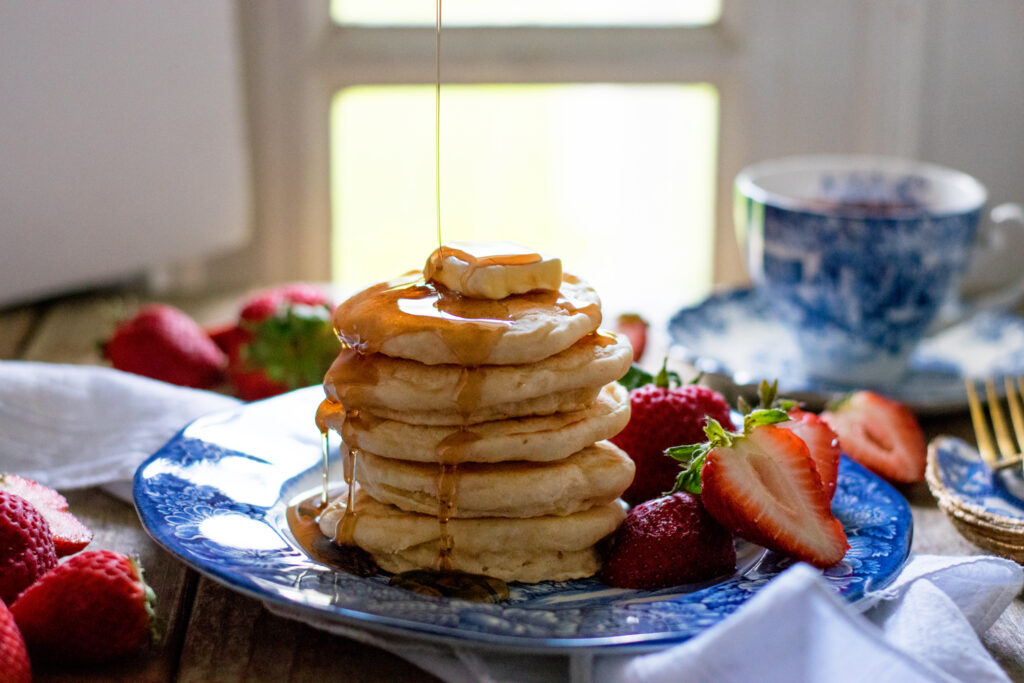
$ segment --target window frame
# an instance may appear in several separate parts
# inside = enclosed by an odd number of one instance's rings
[[[811,153],[883,154],[930,160],[978,174],[998,198],[1019,200],[1024,192],[1024,139],[1016,134],[1024,83],[1005,55],[1018,54],[1014,20],[1024,12],[1018,0],[990,0],[981,12],[971,2],[935,3],[924,0],[792,0],[786,3],[724,0],[720,21],[708,27],[545,27],[453,28],[443,33],[442,78],[445,83],[504,82],[711,83],[719,92],[718,164],[716,174],[714,284],[731,285],[748,281],[732,225],[732,180],[745,164],[778,156]],[[339,27],[332,21],[327,0],[238,0],[245,54],[254,184],[254,240],[248,248],[207,268],[215,278],[264,282],[330,278],[330,228],[329,105],[337,89],[369,83],[434,83],[434,28]],[[957,99],[957,92],[976,92],[980,86],[1000,96],[990,102],[989,126],[965,126],[960,124],[974,104]],[[987,38],[967,45],[951,37],[962,32]]]
[[[330,144],[329,115],[332,98],[342,88],[367,84],[434,83],[435,31],[431,28],[345,26],[334,23],[325,0],[297,0],[291,3],[261,2],[239,4],[246,57],[255,196],[254,241],[244,252],[222,260],[212,271],[217,280],[237,279],[238,271],[265,282],[301,279],[328,280],[330,276],[331,207],[329,154]],[[720,132],[736,129],[740,89],[736,27],[741,19],[741,2],[724,0],[720,21],[708,26],[648,27],[446,27],[442,35],[442,89],[444,83],[711,83],[719,92]],[[742,279],[731,224],[731,181],[740,166],[740,136],[720,134],[715,197],[715,282]]]

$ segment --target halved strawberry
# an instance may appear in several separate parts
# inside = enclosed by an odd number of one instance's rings
[[[906,406],[896,401],[868,391],[858,391],[848,396],[835,407],[821,416],[839,436],[840,448],[851,458],[880,476],[892,482],[903,483],[919,482],[924,479],[926,460],[926,447],[924,434],[915,416]]]
[[[711,420],[706,429],[709,440],[704,444],[668,449],[667,454],[689,463],[688,469],[680,474],[675,487],[701,494],[705,508],[726,529],[750,541],[822,568],[830,567],[841,560],[849,546],[841,523],[832,515],[829,500],[806,444],[790,430],[775,426],[789,418],[782,410],[759,410],[745,416],[743,432],[729,432]]]
[[[789,429],[804,441],[808,448],[829,500],[833,498],[837,483],[840,449],[838,436],[829,425],[816,414],[792,407],[788,412],[791,421],[777,423],[779,427]]]
[[[11,473],[0,473],[0,490],[9,492],[24,498],[41,514],[48,524],[52,533],[57,556],[61,557],[78,552],[88,545],[93,537],[93,532],[69,511],[67,500],[56,491],[39,483]]]

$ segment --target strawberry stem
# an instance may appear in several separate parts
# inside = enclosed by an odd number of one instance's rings
[[[667,355],[663,361],[662,367],[654,378],[654,383],[657,388],[668,389],[672,388],[672,384],[674,381],[674,386],[678,387],[682,385],[682,381],[680,375],[676,372],[667,370]]]

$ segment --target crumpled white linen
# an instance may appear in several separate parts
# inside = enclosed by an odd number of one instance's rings
[[[550,681],[613,683],[639,681],[646,683],[747,683],[751,681],[789,683],[829,683],[1004,682],[1010,680],[978,640],[1022,589],[1022,569],[1013,561],[987,556],[964,557],[915,556],[889,588],[871,594],[854,607],[836,596],[814,568],[801,563],[784,572],[732,616],[688,642],[654,653],[637,655],[591,652],[569,655],[525,654],[491,651],[484,647],[432,644],[391,634],[382,635],[319,619],[306,612],[268,604],[269,611],[390,651],[450,683],[539,683]]]
[[[188,423],[200,416],[239,404],[237,399],[206,391],[181,387],[104,367],[13,361],[0,361],[0,471],[13,472],[56,488],[70,489],[104,485],[130,500],[130,482],[139,464],[162,446]]]
[[[593,650],[572,655],[504,652],[473,645],[455,647],[427,642],[392,633],[384,635],[320,619],[308,611],[267,604],[269,611],[385,649],[452,683],[560,681],[729,682],[765,681],[806,682],[1007,681],[1006,675],[978,640],[1022,590],[1022,569],[1015,562],[995,557],[914,556],[889,588],[869,594],[855,606],[837,598],[814,568],[797,564],[778,577],[728,619],[687,642],[651,654]],[[130,500],[130,481],[138,465],[196,417],[237,405],[238,400],[209,392],[179,387],[106,368],[11,361],[0,361],[0,471],[12,471],[61,489],[106,485]]]

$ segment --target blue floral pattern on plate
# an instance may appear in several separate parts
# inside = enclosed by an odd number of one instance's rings
[[[807,376],[802,368],[796,339],[775,317],[768,303],[752,287],[717,293],[696,305],[679,310],[668,323],[671,342],[686,359],[705,372],[725,375],[741,386],[756,385],[762,379],[779,379],[782,394],[811,400],[849,391],[853,387]],[[1024,319],[1007,313],[984,312],[925,339],[911,356],[909,372],[896,383],[875,388],[921,412],[941,412],[961,409],[967,404],[962,377],[982,377],[1024,374]]]
[[[134,495],[142,523],[153,538],[181,560],[211,578],[292,614],[305,614],[312,621],[333,622],[428,640],[518,649],[558,651],[619,646],[649,650],[688,639],[727,617],[793,561],[741,542],[741,567],[734,576],[709,585],[655,591],[611,589],[593,579],[510,585],[511,600],[495,605],[423,596],[387,585],[387,575],[363,578],[326,568],[307,557],[290,533],[284,514],[288,505],[317,488],[321,480],[320,438],[312,419],[323,392],[314,387],[200,419],[189,426],[143,464],[136,473]],[[833,508],[848,534],[851,548],[843,562],[823,574],[835,593],[853,602],[893,579],[909,553],[912,521],[908,504],[894,488],[844,457]],[[333,479],[341,478],[337,455],[330,460]]]
[[[962,506],[976,514],[983,513],[993,516],[990,521],[1004,520],[1007,524],[1024,525],[1024,480],[1020,467],[1008,468],[996,471],[984,463],[976,448],[962,440],[950,437],[941,437],[931,443],[931,460],[934,464],[933,472],[946,493],[956,497]]]

